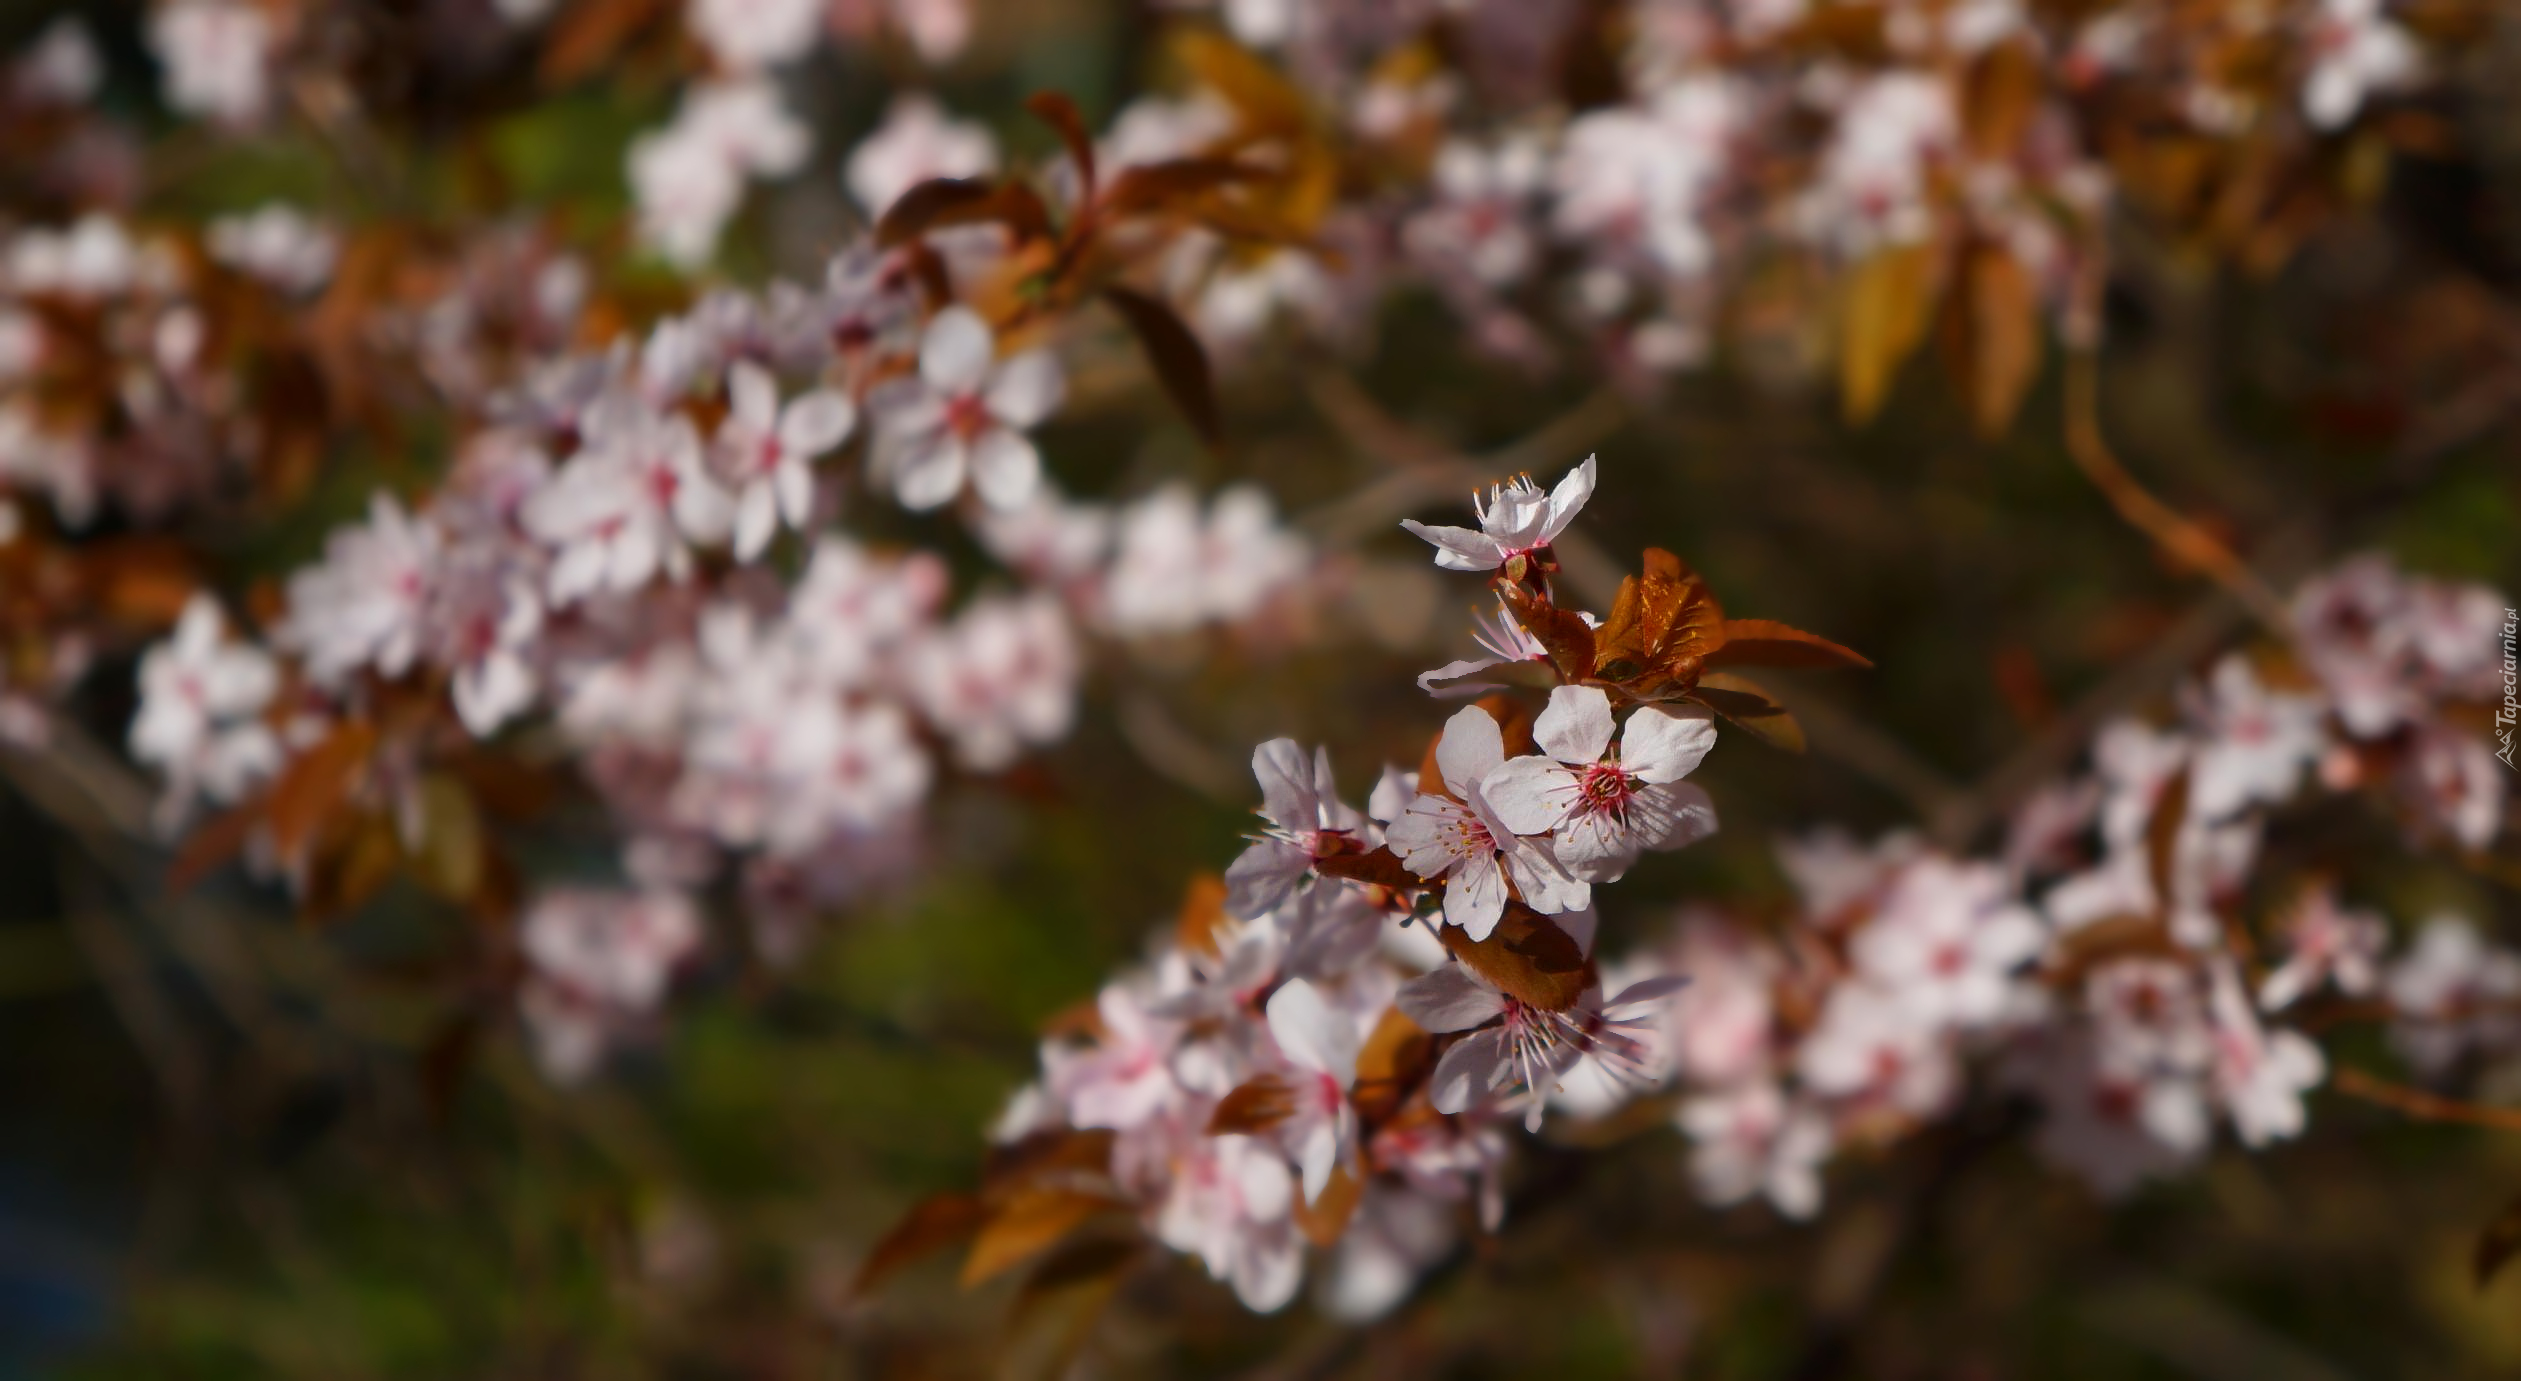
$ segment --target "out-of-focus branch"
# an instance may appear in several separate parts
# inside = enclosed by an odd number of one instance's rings
[[[2228,546],[2145,488],[2124,466],[2106,440],[2099,418],[2099,364],[2097,347],[2086,345],[2069,351],[2065,366],[2065,442],[2071,458],[2127,522],[2141,530],[2170,558],[2213,579],[2247,611],[2273,631],[2284,632],[2287,625],[2281,602],[2265,581]]]
[[[2340,1068],[2330,1082],[2338,1092],[2393,1109],[2418,1120],[2455,1123],[2511,1131],[2521,1131],[2521,1108],[2494,1107],[2452,1099],[2381,1079],[2354,1068]]]
[[[1615,388],[1602,387],[1527,435],[1485,456],[1469,457],[1395,418],[1344,375],[1322,374],[1310,382],[1311,401],[1356,452],[1392,469],[1344,498],[1313,509],[1300,521],[1317,539],[1332,545],[1350,544],[1381,531],[1432,499],[1468,491],[1517,472],[1574,461],[1622,424],[1630,413],[1625,399]]]

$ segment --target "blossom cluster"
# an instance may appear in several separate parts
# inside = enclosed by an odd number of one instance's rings
[[[1484,635],[1498,655],[1429,675],[1549,690],[1537,715],[1504,693],[1454,714],[1417,772],[1387,767],[1362,813],[1336,796],[1328,757],[1277,739],[1254,752],[1264,829],[1140,968],[1103,989],[1091,1018],[1055,1034],[994,1135],[1007,1144],[1083,1134],[1109,1137],[1107,1199],[1265,1312],[1295,1296],[1309,1244],[1328,1252],[1321,1302],[1346,1317],[1381,1313],[1478,1223],[1497,1227],[1509,1122],[1537,1129],[1547,1111],[1596,1120],[1650,1098],[1671,1109],[1700,1196],[1717,1206],[1761,1198],[1790,1218],[1817,1212],[1833,1155],[1880,1148],[1981,1099],[2027,1098],[2041,1155],[2112,1195],[2202,1160],[2221,1125],[2252,1149],[2301,1134],[2328,1058],[2294,1016],[2376,999],[2403,1056],[2430,1078],[2471,1056],[2521,1054],[2521,958],[2455,918],[2435,919],[2392,958],[2389,926],[2326,876],[2266,876],[2265,833],[2326,797],[2361,793],[2397,809],[2411,841],[2482,851],[2503,827],[2504,798],[2477,712],[2499,691],[2501,602],[2486,590],[2407,576],[2379,557],[2358,558],[2301,588],[2285,645],[2224,655],[2159,724],[2122,719],[2096,735],[2087,770],[2027,800],[1995,856],[1964,857],[1899,833],[1867,846],[1828,830],[1779,850],[1801,905],[1779,924],[1694,904],[1666,941],[1597,958],[1597,901],[1644,849],[1679,847],[1715,829],[1714,804],[1686,778],[1713,745],[1719,717],[1754,725],[1739,679],[1685,673],[1693,638],[1717,666],[1764,660],[1762,642],[1835,647],[1765,621],[1694,617],[1693,577],[1656,591],[1653,560],[1606,617],[1551,603],[1552,546],[1594,486],[1590,460],[1552,493],[1520,480],[1488,495],[1477,528],[1420,528],[1445,568],[1491,572],[1505,607]]]
[[[379,491],[364,520],[331,533],[320,561],[294,574],[263,640],[234,642],[209,595],[195,597],[175,638],[148,652],[131,749],[168,781],[161,817],[173,828],[206,806],[248,807],[346,733],[362,734],[356,797],[396,821],[405,853],[424,854],[430,768],[518,728],[551,738],[610,809],[638,895],[624,894],[624,918],[679,905],[734,866],[761,944],[775,957],[793,952],[804,919],[898,875],[916,859],[920,807],[946,770],[993,774],[1068,731],[1092,635],[1118,644],[1250,621],[1301,588],[1311,560],[1258,490],[1238,486],[1206,505],[1180,487],[1114,506],[1057,495],[1029,432],[1060,404],[1063,368],[1046,346],[1004,351],[999,333],[968,306],[927,304],[902,253],[845,250],[822,286],[716,293],[607,350],[524,355],[501,368],[433,371],[483,410],[440,488],[416,503]],[[1012,579],[959,600],[936,551],[871,547],[835,527],[854,478],[916,513],[952,507]],[[454,359],[484,319],[463,299],[412,318],[423,362]],[[314,838],[266,828],[246,840],[250,853],[305,885]],[[583,931],[604,893],[572,893],[567,907],[531,911],[522,952],[541,971],[543,918]],[[548,1041],[557,1070],[583,1068],[582,1038]],[[581,1032],[585,1003],[559,1008],[528,993],[527,1015],[559,1011]],[[640,982],[621,1000],[636,1008],[664,991]],[[660,929],[624,919],[624,939]]]

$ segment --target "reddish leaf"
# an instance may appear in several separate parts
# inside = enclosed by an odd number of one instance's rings
[[[1137,337],[1165,393],[1210,447],[1221,446],[1223,434],[1210,365],[1202,344],[1169,305],[1126,288],[1110,287],[1103,294]]]
[[[880,217],[875,231],[878,243],[887,247],[902,245],[933,230],[951,225],[990,222],[1004,223],[1021,239],[1039,239],[1049,234],[1049,214],[1036,193],[1020,183],[991,184],[969,179],[939,178],[920,183],[905,191]]]
[[[2190,789],[2190,773],[2184,766],[2162,789],[2147,827],[2146,838],[2148,874],[2153,887],[2158,910],[2166,914],[2171,906],[2177,859],[2177,845],[2187,817]]]
[[[1335,1167],[1319,1198],[1307,1203],[1298,1194],[1293,1216],[1300,1230],[1314,1246],[1326,1248],[1335,1245],[1341,1238],[1362,1197],[1362,1181],[1344,1165]]]
[[[1352,1099],[1361,1118],[1372,1125],[1388,1119],[1424,1077],[1431,1064],[1432,1038],[1397,1008],[1388,1008],[1360,1050]]]
[[[1231,922],[1224,908],[1228,889],[1222,877],[1213,873],[1198,873],[1191,878],[1177,914],[1175,931],[1176,943],[1187,951],[1213,956],[1219,953],[1219,936]]]
[[[1065,1235],[1094,1214],[1117,1205],[1116,1201],[1104,1195],[1057,1188],[1020,1191],[995,1207],[974,1240],[958,1279],[965,1288],[977,1286],[1052,1248]]]
[[[209,873],[242,851],[253,829],[266,817],[260,801],[225,811],[192,830],[177,851],[166,875],[166,886],[174,895],[188,891]]]
[[[1086,203],[1095,200],[1097,173],[1093,140],[1074,101],[1063,92],[1045,91],[1033,95],[1026,100],[1027,109],[1050,125],[1059,136],[1077,166]]]
[[[1711,672],[1700,677],[1693,696],[1740,728],[1785,751],[1800,753],[1806,750],[1807,741],[1799,722],[1763,689],[1747,679],[1732,674]]]
[[[1558,1012],[1573,1007],[1588,983],[1590,964],[1576,941],[1556,924],[1521,902],[1510,901],[1495,930],[1485,940],[1473,941],[1457,926],[1442,926],[1436,934],[1453,955],[1503,991],[1532,1007]]]
[[[1591,678],[1595,668],[1597,637],[1594,628],[1578,612],[1558,607],[1520,585],[1503,586],[1501,594],[1511,616],[1543,647],[1557,671],[1570,682]]]
[[[1315,859],[1314,868],[1319,874],[1395,889],[1420,888],[1429,885],[1408,869],[1388,847],[1379,847],[1371,852],[1360,854],[1341,854]]]
[[[897,1271],[972,1235],[989,1216],[989,1209],[975,1196],[939,1193],[919,1202],[877,1243],[859,1269],[850,1288],[852,1295],[866,1295]]]
[[[1264,1073],[1235,1088],[1219,1101],[1205,1129],[1206,1134],[1212,1136],[1256,1133],[1274,1126],[1290,1117],[1295,1110],[1295,1089],[1284,1077]]]
[[[1187,202],[1224,188],[1255,182],[1269,175],[1263,171],[1227,158],[1193,157],[1136,165],[1122,170],[1102,195],[1097,208],[1106,215],[1119,216],[1152,211],[1184,209]]]
[[[1768,619],[1725,619],[1722,644],[1705,659],[1709,666],[1737,665],[1827,669],[1872,667],[1870,660],[1848,648],[1817,635]]]
[[[276,851],[282,858],[294,858],[334,808],[344,799],[366,763],[375,738],[373,727],[356,719],[339,726],[329,736],[292,761],[273,786],[266,805]]]
[[[1175,54],[1202,84],[1214,89],[1253,131],[1277,134],[1300,133],[1309,122],[1308,105],[1302,93],[1271,65],[1220,34],[1200,29],[1182,29],[1175,34]]]
[[[1687,689],[1696,683],[1703,662],[1721,647],[1726,635],[1723,612],[1702,578],[1675,555],[1662,549],[1647,549],[1641,574],[1624,580],[1611,611],[1595,635],[1594,678],[1649,694],[1669,688]]]
[[[1114,1135],[1111,1131],[1062,1129],[1037,1133],[1010,1144],[993,1147],[983,1173],[984,1192],[994,1198],[1017,1189],[1048,1181],[1076,1182],[1108,1174]]]
[[[567,7],[554,24],[539,63],[539,78],[546,87],[565,85],[592,74],[609,64],[642,31],[666,12],[666,0],[585,0]]]

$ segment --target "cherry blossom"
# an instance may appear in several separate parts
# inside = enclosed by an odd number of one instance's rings
[[[2372,992],[2378,980],[2377,962],[2388,938],[2387,924],[2374,913],[2343,908],[2332,885],[2314,888],[2294,909],[2285,929],[2291,947],[2285,961],[2265,976],[2256,996],[2261,1007],[2270,1012],[2281,1011],[2325,982],[2332,982],[2339,992],[2356,997]]]
[[[719,455],[735,489],[734,550],[740,560],[755,560],[768,544],[779,522],[802,532],[810,519],[813,499],[812,461],[842,443],[855,424],[855,410],[846,397],[826,389],[810,390],[780,405],[776,384],[767,371],[749,361],[737,361],[728,374],[730,410],[715,439]]]
[[[857,146],[847,161],[845,178],[848,189],[869,216],[881,216],[905,191],[921,182],[939,178],[971,178],[984,176],[996,170],[999,156],[995,139],[982,126],[952,119],[934,99],[922,94],[898,96],[889,106],[882,127]]]
[[[270,658],[254,646],[224,642],[224,617],[211,597],[197,594],[187,603],[171,638],[146,652],[139,666],[140,703],[128,736],[132,756],[166,774],[169,782],[158,812],[160,826],[170,830],[182,824],[196,795],[215,803],[234,803],[254,784],[276,772],[281,762],[280,741],[260,717],[278,689],[278,672]]]
[[[240,125],[260,120],[270,102],[271,66],[279,39],[268,11],[244,0],[176,0],[153,11],[147,23],[147,39],[165,74],[167,102],[178,110]]]
[[[1338,800],[1327,750],[1316,750],[1310,761],[1292,738],[1268,740],[1253,751],[1252,766],[1264,798],[1259,813],[1269,826],[1227,869],[1228,910],[1247,919],[1278,908],[1295,891],[1316,859],[1358,849],[1365,818]]]
[[[589,1075],[611,1045],[638,1033],[660,1002],[673,975],[698,949],[703,935],[698,914],[687,898],[668,892],[631,892],[597,889],[570,889],[550,892],[537,899],[523,921],[521,947],[532,973],[519,998],[545,1072],[558,1081],[575,1081]]]
[[[1056,410],[1064,391],[1064,378],[1054,358],[1044,351],[1028,351],[998,362],[989,326],[970,309],[954,306],[931,320],[920,347],[918,376],[883,385],[869,400],[876,424],[875,468],[890,480],[901,503],[912,510],[936,509],[953,499],[969,483],[987,505],[1000,510],[1020,509],[1032,496],[1040,480],[1041,456],[1025,432]]]
[[[2241,658],[2229,656],[2215,666],[2197,710],[2204,736],[2191,761],[2189,809],[2208,819],[2220,820],[2253,803],[2280,804],[2293,792],[2304,768],[2316,759],[2325,745],[2320,704],[2314,697],[2268,692]]]
[[[372,495],[369,521],[364,527],[339,529],[328,539],[325,562],[298,572],[289,582],[290,617],[276,633],[276,641],[304,656],[309,674],[321,683],[336,685],[365,665],[390,678],[404,674],[420,650],[424,620],[443,547],[441,536],[427,521],[415,521],[391,495]]]
[[[1497,569],[1513,558],[1543,550],[1570,525],[1594,491],[1596,459],[1589,456],[1545,495],[1526,475],[1492,487],[1484,500],[1474,499],[1480,525],[1477,531],[1455,527],[1431,526],[1406,519],[1401,526],[1437,547],[1436,564],[1443,569],[1474,572]]]
[[[1517,835],[1500,821],[1484,796],[1483,781],[1505,763],[1501,729],[1485,710],[1470,706],[1448,720],[1436,751],[1444,794],[1420,793],[1387,831],[1388,843],[1412,872],[1430,880],[1444,880],[1443,917],[1475,940],[1486,939],[1504,912],[1510,882],[1525,903],[1544,915],[1585,907],[1590,887],[1570,875],[1542,841]]]
[[[1293,1068],[1293,1111],[1278,1131],[1292,1148],[1306,1201],[1319,1200],[1335,1168],[1354,1159],[1358,1134],[1355,1114],[1346,1097],[1356,1078],[1357,1059],[1370,1024],[1380,1013],[1380,1003],[1365,1012],[1303,979],[1293,979],[1272,992],[1265,1007],[1265,1020],[1276,1045]]]
[[[1835,1144],[1828,1120],[1815,1109],[1792,1103],[1775,1082],[1756,1080],[1684,1100],[1675,1118],[1695,1144],[1690,1161],[1691,1175],[1705,1201],[1722,1207],[1760,1196],[1788,1219],[1809,1219],[1819,1210],[1822,1194],[1820,1169]]]
[[[1859,971],[1897,993],[1930,1021],[1965,1028],[1995,1023],[2016,1008],[2020,997],[2013,976],[2043,948],[2047,937],[2034,912],[2019,902],[2007,878],[1993,866],[1928,858],[1904,869],[1882,900],[1876,915],[1852,940],[1849,953]]]
[[[1500,823],[1518,835],[1551,834],[1554,857],[1575,877],[1589,883],[1615,883],[1643,850],[1675,850],[1715,832],[1714,804],[1699,787],[1681,782],[1710,751],[1716,738],[1712,713],[1700,706],[1644,706],[1634,710],[1619,731],[1618,755],[1606,757],[1616,723],[1607,694],[1595,687],[1560,686],[1534,723],[1534,738],[1547,756],[1528,755],[1506,762],[1482,779],[1481,792]]]
[[[2352,120],[2373,94],[2401,87],[2416,76],[2422,64],[2418,49],[2406,31],[2385,16],[2386,0],[2318,0],[2307,41],[2312,56],[2302,95],[2303,112],[2322,129],[2337,129]]]
[[[706,470],[701,446],[689,419],[681,415],[660,416],[634,397],[614,393],[588,410],[586,447],[522,505],[519,513],[526,530],[557,549],[548,584],[552,603],[566,606],[597,590],[629,591],[647,583],[660,569],[679,581],[691,568],[690,543],[712,544],[725,538],[731,517],[729,499]]]

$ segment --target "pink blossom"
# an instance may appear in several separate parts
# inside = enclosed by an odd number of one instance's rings
[[[813,499],[812,461],[840,444],[855,425],[855,410],[846,397],[827,389],[811,389],[780,406],[776,384],[767,372],[749,361],[737,361],[728,374],[730,409],[715,438],[719,457],[735,488],[734,549],[739,560],[756,560],[781,522],[802,532],[810,519]]]
[[[1526,475],[1492,487],[1484,500],[1475,499],[1479,530],[1425,525],[1406,519],[1401,526],[1437,547],[1436,564],[1443,569],[1474,572],[1497,569],[1513,557],[1543,550],[1570,525],[1592,494],[1596,473],[1595,457],[1588,457],[1566,476],[1554,490],[1545,494]]]
[[[1444,881],[1443,905],[1445,921],[1461,927],[1473,940],[1486,939],[1503,913],[1510,880],[1526,904],[1545,915],[1583,908],[1589,900],[1589,885],[1571,876],[1542,842],[1515,834],[1499,820],[1483,794],[1482,781],[1504,763],[1502,732],[1485,710],[1470,706],[1449,719],[1436,751],[1447,795],[1420,794],[1387,830],[1387,841],[1409,869],[1423,879]]]
[[[1484,776],[1480,789],[1498,821],[1518,835],[1551,834],[1553,854],[1571,875],[1589,883],[1615,883],[1642,851],[1676,849],[1713,834],[1717,826],[1713,803],[1702,789],[1678,780],[1692,772],[1716,741],[1712,712],[1700,706],[1641,706],[1619,728],[1619,752],[1606,758],[1616,722],[1606,693],[1591,686],[1560,686],[1534,724],[1534,737],[1545,754],[1517,757]]]
[[[1028,502],[1040,480],[1041,456],[1026,432],[1056,411],[1064,392],[1064,379],[1056,360],[1045,351],[1028,351],[998,362],[990,329],[975,312],[959,306],[940,312],[929,324],[920,349],[918,375],[883,385],[869,400],[876,422],[875,468],[892,482],[901,504],[916,511],[941,507],[961,492],[967,481],[989,507],[1013,511]]]

